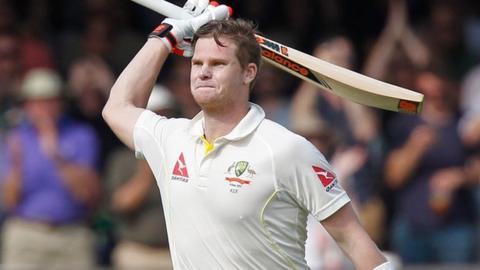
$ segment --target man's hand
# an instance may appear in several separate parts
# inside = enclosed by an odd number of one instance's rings
[[[183,9],[184,9],[194,17],[198,16],[198,15],[202,14],[209,5],[210,0],[188,0],[183,7]]]
[[[9,149],[10,158],[11,162],[11,167],[9,171],[5,176],[5,178],[1,190],[0,190],[2,202],[6,210],[13,210],[18,204],[21,199],[22,189],[22,171],[23,155],[22,144],[20,140],[16,135],[8,136],[7,145]]]
[[[149,37],[153,37],[160,38],[166,46],[169,51],[187,57],[191,57],[193,53],[190,43],[189,43],[195,32],[199,28],[203,25],[212,20],[223,20],[229,17],[229,11],[228,7],[224,5],[219,6],[206,9],[205,12],[198,16],[190,19],[180,20],[169,18],[165,19],[150,35]]]
[[[431,127],[426,125],[422,125],[415,128],[410,135],[407,143],[409,147],[412,151],[417,151],[423,154],[425,152],[433,145],[437,142],[437,135],[436,130]]]
[[[430,195],[429,201],[430,205],[434,212],[440,215],[446,214],[448,212],[454,192],[461,186],[467,182],[465,173],[462,167],[451,167],[437,170],[432,176],[429,181]]]
[[[404,34],[408,27],[408,10],[406,2],[403,0],[389,0],[389,14],[386,26],[392,39],[398,40],[402,38]]]

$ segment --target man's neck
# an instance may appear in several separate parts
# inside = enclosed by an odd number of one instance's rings
[[[203,110],[204,117],[205,121],[204,125],[204,133],[207,141],[212,142],[217,138],[224,136],[231,132],[235,127],[244,117],[248,112],[250,108],[249,102],[244,104],[235,105],[229,106],[225,106],[221,109],[217,109],[213,110],[205,108]]]

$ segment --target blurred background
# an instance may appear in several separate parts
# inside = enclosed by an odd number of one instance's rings
[[[356,211],[369,234],[399,269],[480,269],[480,263],[480,100],[480,2],[472,0],[385,0],[363,1],[328,0],[221,1],[233,7],[236,17],[248,18],[257,23],[259,31],[269,38],[330,62],[378,79],[423,93],[426,101],[421,115],[413,116],[372,109],[343,100],[265,64],[254,89],[252,100],[262,106],[269,118],[306,137],[327,157],[353,201]],[[151,32],[164,18],[128,0],[0,0],[0,171],[1,269],[108,269],[171,269],[161,198],[149,167],[118,141],[101,118],[101,111],[116,78],[143,44]],[[148,109],[170,117],[192,117],[200,110],[189,94],[189,59],[171,56],[162,70],[149,102]],[[352,269],[318,223],[310,221],[307,245],[307,260],[312,269]],[[185,1],[171,0],[181,7]]]

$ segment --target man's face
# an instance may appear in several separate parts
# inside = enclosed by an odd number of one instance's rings
[[[191,73],[191,92],[196,102],[203,108],[216,108],[230,104],[239,99],[248,98],[248,85],[250,82],[247,77],[246,71],[241,66],[236,54],[237,47],[230,39],[219,38],[224,47],[218,45],[213,38],[200,38],[197,42],[192,60]]]
[[[25,101],[24,106],[25,111],[28,118],[34,123],[40,125],[44,123],[49,123],[56,122],[60,118],[62,111],[62,102],[60,98],[49,98],[47,99],[29,100]]]

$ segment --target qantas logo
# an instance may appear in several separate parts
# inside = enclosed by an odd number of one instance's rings
[[[189,176],[187,168],[184,157],[183,152],[181,152],[174,166],[174,168],[172,174],[172,178],[170,179],[184,182],[188,182],[189,180]]]
[[[325,187],[327,192],[331,190],[331,189],[337,182],[336,176],[332,173],[322,168],[316,166],[312,166],[313,169],[315,173],[321,182],[324,187]]]

